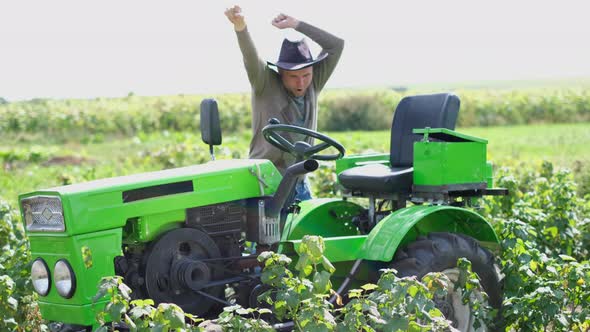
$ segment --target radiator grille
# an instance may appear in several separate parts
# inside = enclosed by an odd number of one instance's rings
[[[187,211],[187,226],[201,228],[207,232],[211,236],[232,234],[241,232],[246,220],[246,209],[242,204],[234,202],[225,203],[200,207],[189,209]]]

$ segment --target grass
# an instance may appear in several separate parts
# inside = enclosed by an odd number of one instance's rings
[[[488,147],[488,158],[498,163],[506,163],[511,161],[530,162],[550,161],[559,166],[575,169],[580,164],[588,165],[590,161],[590,123],[573,124],[541,125],[528,126],[475,128],[465,128],[465,133],[481,137],[487,138],[489,142]]]

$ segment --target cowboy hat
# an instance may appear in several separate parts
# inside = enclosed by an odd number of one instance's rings
[[[278,61],[275,63],[267,61],[267,65],[275,66],[281,69],[290,71],[302,69],[312,65],[325,59],[328,55],[327,53],[322,53],[314,60],[305,39],[294,42],[284,38],[282,45]]]

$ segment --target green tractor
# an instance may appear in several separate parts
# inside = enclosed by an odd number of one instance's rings
[[[492,252],[499,250],[498,239],[492,227],[482,216],[467,208],[483,195],[507,194],[505,189],[492,189],[492,167],[486,160],[486,140],[453,132],[461,101],[454,94],[432,94],[404,97],[395,110],[391,133],[391,150],[389,154],[346,156],[343,146],[326,135],[304,128],[281,124],[272,119],[263,131],[264,137],[274,146],[295,156],[298,161],[281,174],[269,160],[214,160],[213,147],[222,143],[217,105],[214,100],[204,100],[201,106],[201,130],[203,140],[210,146],[213,160],[205,164],[88,182],[30,192],[19,196],[22,218],[25,224],[33,259],[31,273],[42,317],[63,331],[86,331],[98,328],[95,316],[107,300],[93,304],[99,281],[106,276],[121,275],[136,298],[151,298],[157,303],[175,303],[185,311],[206,317],[215,315],[231,301],[224,295],[227,287],[234,289],[234,301],[245,306],[258,306],[257,297],[264,289],[259,279],[260,268],[256,258],[261,251],[272,250],[295,257],[304,235],[318,235],[324,238],[326,256],[337,269],[332,280],[342,294],[351,286],[376,281],[382,268],[395,268],[400,276],[422,276],[429,272],[442,271],[452,279],[458,276],[457,259],[466,256],[479,277],[493,307],[500,308],[502,298],[500,278]],[[320,198],[300,202],[292,199],[295,183],[318,168],[318,160],[335,160],[342,198]],[[470,330],[470,311],[452,290],[448,298],[439,300],[440,309],[461,330]],[[293,137],[314,137],[316,145],[289,141]]]

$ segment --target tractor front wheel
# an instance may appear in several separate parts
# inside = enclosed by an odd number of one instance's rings
[[[495,309],[500,309],[502,301],[502,289],[497,270],[494,263],[494,255],[480,245],[475,239],[461,234],[447,233],[432,233],[424,237],[420,237],[414,242],[397,252],[392,262],[391,267],[397,270],[399,277],[416,276],[420,279],[429,272],[443,272],[453,282],[457,282],[459,275],[459,270],[457,266],[458,259],[463,257],[468,259],[472,264],[472,271],[476,273],[481,284],[488,296],[488,304]],[[468,305],[462,303],[460,290],[455,290],[452,284],[448,290],[448,296],[443,299],[435,299],[437,306],[448,320],[453,321],[453,326],[461,331],[484,331],[489,329],[482,327],[477,329],[473,328],[474,318]],[[481,298],[481,294],[475,292],[474,296]]]

